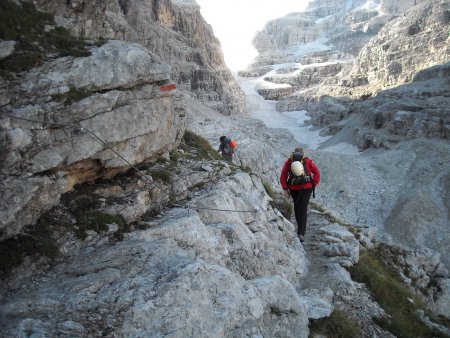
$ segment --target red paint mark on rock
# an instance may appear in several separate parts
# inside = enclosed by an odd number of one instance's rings
[[[169,85],[165,85],[160,87],[160,91],[168,91],[175,90],[177,88],[176,84],[167,84]]]

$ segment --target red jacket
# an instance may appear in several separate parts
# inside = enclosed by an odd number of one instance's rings
[[[305,158],[306,170],[312,178],[313,182],[303,184],[295,185],[288,185],[287,180],[288,180],[288,176],[290,172],[290,168],[293,161],[289,158],[285,162],[282,169],[280,177],[280,182],[283,189],[284,190],[288,189],[295,190],[310,189],[314,186],[318,185],[320,181],[320,172],[318,168],[314,162],[310,158]]]

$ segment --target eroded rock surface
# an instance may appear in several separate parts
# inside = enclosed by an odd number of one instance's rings
[[[81,58],[58,58],[26,73],[20,83],[3,84],[2,94],[9,102],[1,107],[2,117],[1,137],[3,144],[1,171],[3,179],[1,221],[2,237],[8,237],[19,232],[23,226],[35,222],[40,213],[50,208],[64,191],[69,191],[75,184],[104,176],[108,177],[129,167],[128,163],[115,155],[117,151],[129,163],[134,164],[171,150],[178,145],[185,128],[186,118],[181,105],[176,103],[175,97],[160,90],[161,83],[170,82],[170,69],[168,65],[155,62],[153,54],[140,45],[112,41],[92,50],[92,56]],[[68,97],[72,94],[82,92],[85,98],[74,103],[58,102],[60,97]],[[47,191],[46,197],[39,194]]]
[[[195,1],[148,0],[144,1],[75,1],[64,3],[57,1],[36,1],[39,8],[55,14],[55,20],[57,24],[67,28],[78,36],[90,39],[118,39],[123,41],[139,43],[157,56],[159,62],[171,65],[170,77],[181,89],[185,90],[202,102],[227,115],[242,114],[245,110],[244,96],[229,70],[225,65],[220,44],[209,25],[205,22]]]

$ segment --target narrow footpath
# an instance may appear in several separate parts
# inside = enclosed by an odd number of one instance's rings
[[[316,210],[310,205],[308,213],[308,225],[303,245],[310,264],[308,272],[300,281],[301,285],[300,296],[314,295],[324,300],[324,304],[331,303],[334,310],[338,309],[344,313],[346,317],[359,326],[361,330],[360,337],[379,337],[385,338],[394,336],[377,325],[372,318],[381,316],[384,312],[372,298],[369,291],[365,285],[352,281],[350,274],[343,266],[348,258],[333,252],[332,245],[351,245],[343,243],[341,239],[324,230],[328,226],[340,226],[331,221],[327,215]],[[318,304],[318,311],[325,310],[320,308],[321,304]],[[349,242],[358,244],[354,239]],[[291,219],[291,223],[295,224],[295,219]]]

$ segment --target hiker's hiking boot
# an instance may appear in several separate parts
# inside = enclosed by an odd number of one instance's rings
[[[304,242],[304,235],[300,235],[299,233],[299,236],[298,236],[301,242]]]

